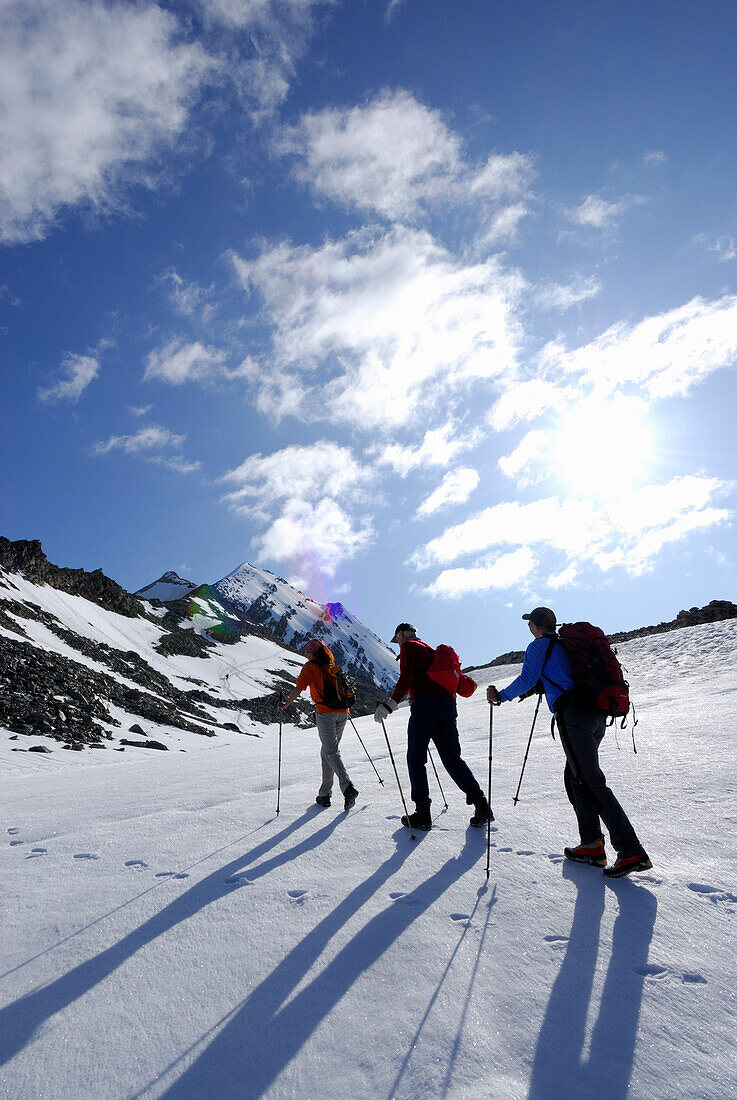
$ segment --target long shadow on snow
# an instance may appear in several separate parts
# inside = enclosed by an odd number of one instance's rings
[[[23,996],[0,1010],[0,1065],[8,1061],[28,1043],[39,1026],[100,983],[142,948],[183,921],[188,919],[215,901],[240,888],[238,884],[225,880],[244,869],[314,819],[321,812],[316,808],[311,808],[273,837],[215,871],[176,898],[139,927],[111,946],[42,988]],[[313,832],[310,836],[256,868],[253,874],[259,876],[323,844],[343,818],[336,816],[329,824]]]
[[[464,849],[398,903],[393,902],[368,921],[309,984],[285,1003],[332,938],[398,870],[413,848],[406,844],[407,835],[404,829],[396,835],[402,846],[337,906],[278,965],[233,1013],[210,1045],[163,1095],[166,1100],[197,1100],[201,1098],[224,1100],[255,1100],[263,1095],[358,979],[391,947],[419,916],[480,859],[484,851],[468,838]],[[160,1074],[159,1080],[177,1067],[175,1062]]]
[[[562,1096],[594,1096],[614,1100],[627,1097],[633,1064],[644,980],[658,903],[652,892],[628,879],[612,882],[586,868],[564,864],[563,876],[576,883],[578,891],[566,954],[553,987],[539,1036],[533,1062],[528,1100],[557,1100]],[[620,908],[613,928],[611,953],[597,1018],[592,1030],[588,1059],[583,1060],[586,1026],[599,947],[600,929],[607,890],[613,890]]]

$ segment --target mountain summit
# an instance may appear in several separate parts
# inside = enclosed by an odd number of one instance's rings
[[[265,627],[276,640],[295,649],[302,649],[310,637],[323,638],[331,648],[337,663],[353,675],[374,682],[388,690],[394,686],[398,674],[394,652],[339,602],[322,605],[273,573],[245,562],[210,588],[227,610],[242,615],[250,622]]]

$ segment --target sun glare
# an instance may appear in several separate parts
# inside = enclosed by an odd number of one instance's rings
[[[653,438],[646,421],[647,405],[639,399],[620,397],[604,400],[589,399],[580,403],[562,417],[554,435],[552,458],[559,477],[570,491],[602,499],[619,498],[636,487],[649,475],[653,457]]]

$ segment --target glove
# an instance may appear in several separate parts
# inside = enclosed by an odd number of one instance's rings
[[[385,703],[380,703],[377,705],[374,717],[375,722],[380,723],[386,719],[391,713],[397,709],[398,705],[394,700],[390,699]]]
[[[487,701],[491,704],[497,706],[501,704],[501,699],[495,685],[491,685],[487,687]]]

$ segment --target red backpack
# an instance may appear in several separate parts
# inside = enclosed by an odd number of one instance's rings
[[[440,685],[448,692],[466,697],[470,697],[477,688],[476,682],[462,672],[460,658],[452,647],[441,643],[435,650],[432,661],[427,671],[427,676]]]
[[[587,622],[579,622],[560,626],[558,634],[571,663],[575,701],[585,707],[603,712],[613,717],[625,717],[630,709],[629,686],[625,679],[621,666],[606,637],[601,629]]]

